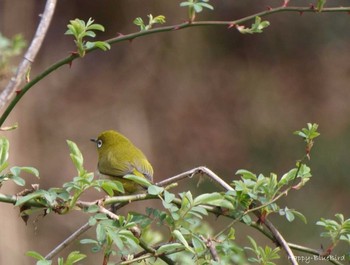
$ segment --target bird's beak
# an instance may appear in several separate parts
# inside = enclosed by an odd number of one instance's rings
[[[92,138],[89,140],[96,143],[97,141],[97,139]]]

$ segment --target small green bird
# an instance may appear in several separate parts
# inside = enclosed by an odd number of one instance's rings
[[[97,139],[92,139],[90,140],[96,143],[98,152],[98,170],[101,174],[109,176],[121,182],[126,193],[133,193],[141,189],[141,186],[134,182],[123,178],[124,175],[131,174],[146,178],[152,182],[153,180],[153,169],[146,157],[130,140],[118,132],[111,130],[101,132]]]

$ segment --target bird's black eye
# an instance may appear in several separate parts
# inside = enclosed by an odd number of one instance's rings
[[[97,142],[97,147],[100,148],[101,147],[103,143],[101,139],[100,138]]]

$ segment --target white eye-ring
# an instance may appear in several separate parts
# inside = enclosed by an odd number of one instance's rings
[[[97,142],[97,147],[100,148],[101,147],[103,143],[101,139],[100,138]]]

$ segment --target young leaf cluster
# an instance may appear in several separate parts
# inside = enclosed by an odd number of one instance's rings
[[[73,251],[68,255],[66,260],[64,262],[64,259],[60,257],[57,262],[58,265],[71,265],[75,264],[80,261],[86,258],[86,255],[81,253],[78,251]],[[34,251],[29,251],[25,254],[28,256],[33,258],[37,260],[37,265],[51,265],[52,263],[52,261],[51,260],[47,260],[40,254]]]
[[[25,181],[23,177],[22,178],[22,173],[25,172],[33,175],[38,178],[39,178],[39,172],[36,168],[32,167],[21,167],[17,166],[11,167],[8,171],[6,170],[9,166],[8,162],[9,152],[9,140],[3,137],[0,137],[0,187],[2,186],[4,182],[9,181],[13,181],[16,185],[20,186],[24,186],[25,185]]]
[[[191,22],[194,21],[196,14],[202,12],[204,8],[206,8],[212,10],[215,8],[210,4],[209,3],[208,4],[209,0],[186,0],[188,1],[181,2],[180,5],[182,7],[187,7],[188,9],[189,19]]]
[[[104,51],[108,50],[111,48],[109,43],[102,41],[97,41],[93,42],[84,40],[85,37],[89,37],[93,38],[97,37],[95,31],[103,31],[105,30],[103,26],[99,24],[93,23],[95,21],[91,18],[86,22],[77,18],[77,19],[69,21],[71,23],[67,25],[68,29],[65,33],[67,35],[73,35],[75,39],[74,41],[77,47],[77,52],[80,57],[85,57],[86,50],[96,48],[100,49]]]
[[[146,25],[141,17],[138,17],[132,22],[136,25],[140,27],[140,31],[145,31],[149,30],[154,26],[152,25],[159,24],[163,24],[167,21],[165,21],[165,16],[161,15],[159,15],[155,17],[151,14],[148,15],[149,21],[147,25]]]
[[[252,257],[247,260],[254,263],[258,263],[264,265],[274,265],[275,263],[271,261],[274,260],[281,258],[280,257],[278,253],[280,249],[281,248],[277,247],[273,249],[268,246],[264,248],[258,246],[254,239],[252,237],[248,236],[248,238],[252,246],[253,247],[245,247],[245,249],[250,251],[254,253],[257,257]]]
[[[290,222],[294,220],[295,216],[299,217],[302,221],[306,222],[305,218],[301,213],[287,207],[281,209],[276,202],[281,196],[285,195],[291,188],[298,189],[305,185],[305,184],[311,177],[310,168],[303,164],[298,163],[298,168],[292,169],[286,173],[279,179],[278,179],[276,174],[272,173],[267,177],[262,174],[257,175],[247,170],[239,170],[235,173],[241,176],[241,179],[233,181],[232,186],[234,187],[234,191],[230,191],[226,194],[233,199],[234,206],[237,211],[235,214],[237,215],[239,209],[244,222],[249,223],[251,219],[245,214],[254,210],[260,210],[260,213],[266,217],[269,214],[274,213],[278,213],[286,218]]]
[[[132,215],[128,215],[126,218],[122,216],[117,220],[113,220],[107,217],[105,214],[98,213],[90,218],[88,223],[92,226],[96,226],[96,239],[83,239],[79,242],[82,244],[92,244],[91,252],[99,252],[103,250],[105,254],[110,255],[128,255],[136,252],[140,249],[139,244],[139,240],[129,229],[135,226],[135,224],[132,220]],[[112,245],[114,245],[116,250],[112,249]]]
[[[299,136],[303,138],[306,143],[306,155],[309,160],[310,158],[310,153],[312,148],[314,144],[314,139],[320,135],[321,134],[317,131],[318,127],[318,124],[314,123],[315,124],[309,123],[307,123],[307,128],[303,128],[300,130],[294,132],[294,134]]]
[[[260,17],[258,16],[256,16],[255,19],[255,21],[250,28],[246,28],[245,26],[236,26],[236,27],[240,33],[245,34],[250,34],[261,33],[264,31],[262,30],[266,28],[270,25],[269,21],[262,21]]]
[[[322,12],[323,9],[326,2],[326,0],[317,0],[316,9],[318,12]]]
[[[8,66],[10,58],[14,56],[19,55],[25,47],[26,46],[26,42],[21,34],[18,34],[12,37],[12,39],[9,39],[4,36],[0,33],[0,81],[2,76],[7,74],[8,70]]]
[[[318,225],[323,227],[326,231],[321,233],[321,237],[330,238],[332,242],[332,248],[334,248],[336,244],[340,241],[344,241],[350,244],[350,219],[345,220],[343,215],[339,213],[335,215],[336,219],[336,220],[320,218],[322,219],[316,223]]]
[[[156,251],[156,255],[171,255],[173,259],[182,264],[186,264],[186,262],[196,262],[196,264],[208,264],[212,259],[212,255],[208,246],[208,242],[212,233],[212,229],[210,229],[204,221],[203,217],[209,215],[206,206],[221,207],[227,209],[233,210],[233,206],[231,202],[225,198],[225,195],[217,192],[202,194],[193,198],[191,191],[179,193],[179,198],[174,194],[162,188],[156,189],[151,186],[148,189],[154,196],[157,191],[162,203],[165,211],[149,208],[147,210],[148,217],[159,225],[167,226],[170,231],[171,238],[175,239],[171,243],[163,244]],[[231,246],[227,246],[227,241],[222,240],[222,244],[220,254],[226,253],[231,249],[237,249]],[[149,221],[147,225],[152,224]]]

